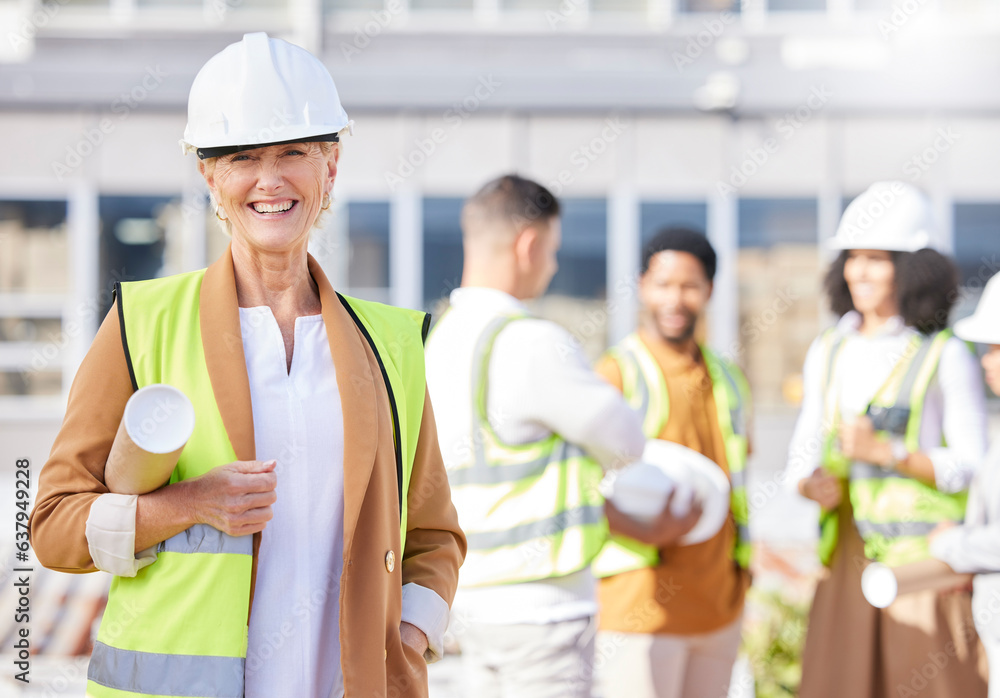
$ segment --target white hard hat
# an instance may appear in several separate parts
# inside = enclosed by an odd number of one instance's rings
[[[995,345],[1000,345],[1000,273],[992,277],[986,285],[973,315],[959,321],[955,324],[954,331],[957,336],[966,341]]]
[[[928,200],[915,186],[899,181],[884,181],[875,183],[850,203],[843,215],[835,235],[830,240],[830,247],[835,250],[862,249],[909,252],[935,247],[937,233],[932,209]]]
[[[718,465],[700,453],[676,443],[651,438],[647,443],[641,461],[625,468],[616,479],[610,498],[613,504],[624,513],[640,520],[649,521],[661,512],[670,493],[675,493],[671,511],[678,517],[686,515],[694,501],[700,502],[703,508],[701,516],[693,529],[681,538],[680,545],[689,545],[706,541],[716,535],[728,519],[730,510],[730,487],[728,478]]]
[[[214,56],[201,68],[192,85],[188,103],[188,121],[181,144],[185,152],[195,152],[203,159],[266,145],[306,141],[337,141],[339,132],[353,124],[342,107],[336,87],[330,74],[321,61],[304,49],[261,32],[244,35],[243,40],[230,45]]]

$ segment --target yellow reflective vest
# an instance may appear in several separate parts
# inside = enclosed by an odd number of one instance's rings
[[[131,577],[114,577],[88,671],[87,696],[113,698],[142,695],[163,697],[236,698],[243,697],[253,553],[252,535],[233,537],[208,525],[198,524],[158,544],[156,561]],[[214,467],[237,460],[212,390],[201,339],[199,296],[205,269],[162,279],[116,284],[117,303],[127,361],[135,390],[151,383],[167,383],[185,392],[196,410],[195,429],[171,476],[170,483],[202,476]],[[401,551],[405,545],[407,492],[425,398],[423,353],[420,349],[428,323],[425,314],[339,296],[341,301],[368,341],[379,362],[392,409],[399,488]]]
[[[865,544],[865,557],[893,566],[926,559],[929,555],[926,536],[939,524],[946,521],[960,523],[964,518],[967,493],[947,494],[897,471],[866,463],[849,461],[839,449],[837,439],[840,415],[835,384],[845,337],[831,328],[822,337],[824,349],[825,424],[829,427],[825,436],[822,461],[824,468],[846,481],[856,526]],[[889,377],[872,399],[867,411],[880,438],[902,437],[908,452],[920,451],[919,437],[925,397],[938,366],[945,344],[952,335],[949,329],[931,335],[915,334],[894,366]],[[819,553],[822,563],[829,565],[837,545],[837,514],[835,510],[821,512]]]
[[[598,463],[554,433],[541,440],[523,445],[506,444],[498,437],[487,418],[489,362],[496,337],[509,324],[525,316],[501,315],[489,323],[476,343],[472,365],[472,403],[473,425],[472,443],[462,464],[447,471],[453,499],[469,547],[460,579],[462,586],[471,587],[533,581],[566,575],[588,567],[608,536],[599,486],[604,472]]]
[[[707,347],[699,346],[712,384],[713,395],[730,473],[731,489],[731,509],[737,533],[732,554],[735,561],[743,568],[749,568],[751,549],[748,522],[748,504],[746,488],[746,466],[748,451],[748,425],[752,406],[748,383],[739,368],[719,357]],[[638,334],[633,333],[607,352],[616,363],[621,372],[624,397],[643,419],[643,430],[647,438],[658,438],[669,418],[669,396],[665,379],[657,362]],[[605,577],[659,564],[659,554],[656,548],[621,535],[612,535],[592,567],[596,576]]]

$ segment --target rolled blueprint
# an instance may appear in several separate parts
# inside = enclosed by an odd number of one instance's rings
[[[143,494],[157,489],[168,481],[184,446],[193,433],[195,419],[193,406],[183,392],[167,384],[153,384],[136,391],[127,402],[121,422],[110,452],[105,472],[105,481],[111,492],[122,494]]]
[[[872,563],[866,567],[862,574],[861,583],[863,594],[870,604],[878,608],[886,608],[899,596],[919,591],[948,589],[966,584],[972,579],[972,575],[956,573],[946,563],[934,558],[895,567],[890,567],[881,563]]]

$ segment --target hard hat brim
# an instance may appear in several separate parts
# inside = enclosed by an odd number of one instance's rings
[[[954,332],[960,339],[971,342],[991,345],[1000,344],[1000,331],[996,322],[990,323],[979,314],[974,314],[957,322],[954,327]]]
[[[329,133],[320,135],[266,143],[255,144],[233,145],[213,147],[193,147],[196,154],[201,160],[222,156],[253,149],[285,144],[315,142],[339,142],[339,133]]]

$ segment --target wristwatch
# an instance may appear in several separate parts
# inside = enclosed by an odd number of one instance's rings
[[[897,469],[902,462],[906,461],[910,454],[903,439],[898,437],[891,437],[890,442],[891,455],[892,461],[887,467],[891,469]]]

